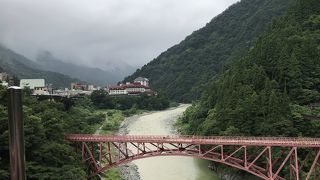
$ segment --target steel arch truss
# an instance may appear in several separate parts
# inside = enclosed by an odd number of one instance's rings
[[[124,142],[80,142],[83,163],[87,164],[90,170],[90,176],[94,176],[99,173],[106,170],[124,163],[143,158],[159,156],[187,156],[210,160],[243,170],[263,179],[274,180],[294,179],[299,180],[300,178],[307,179],[318,179],[320,174],[316,174],[316,171],[320,154],[320,150],[317,148],[307,149],[309,148],[285,147],[273,147],[269,146],[265,147],[247,146],[217,145],[184,144],[178,143],[146,143]],[[308,174],[300,174],[301,170],[309,167]],[[305,165],[312,163],[311,167]],[[298,150],[302,153],[298,155]]]

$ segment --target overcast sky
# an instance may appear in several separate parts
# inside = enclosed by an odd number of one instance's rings
[[[178,43],[195,30],[201,28],[215,16],[223,11],[238,0],[0,0],[0,43],[30,58],[34,59],[39,52],[43,50],[48,50],[57,57],[66,61],[95,66],[102,66],[109,61],[118,62],[122,61],[135,66],[140,66],[148,62],[173,45]]]

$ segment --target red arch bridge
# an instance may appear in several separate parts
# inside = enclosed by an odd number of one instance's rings
[[[90,176],[94,176],[101,172],[124,163],[139,159],[158,156],[184,156],[195,157],[209,160],[246,171],[262,179],[273,180],[293,179],[297,180],[302,179],[320,179],[320,168],[318,168],[318,164],[320,153],[320,138],[303,138],[261,137],[229,137],[213,136],[209,137],[197,136],[179,136],[117,135],[108,136],[104,135],[88,135],[74,134],[65,136],[66,140],[76,143],[81,150],[83,162],[87,164],[90,170]]]

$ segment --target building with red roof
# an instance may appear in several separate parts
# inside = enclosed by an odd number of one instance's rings
[[[153,94],[152,91],[146,82],[140,82],[136,81],[132,83],[128,82],[126,84],[114,85],[109,87],[108,90],[109,95],[138,95],[144,93],[149,94]],[[145,77],[144,79],[146,79]]]

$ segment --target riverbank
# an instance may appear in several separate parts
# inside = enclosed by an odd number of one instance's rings
[[[212,180],[216,179],[214,173],[208,169],[209,162],[194,158],[186,157],[170,156],[172,157],[156,157],[137,160],[125,166],[120,167],[122,173],[125,173],[125,179],[144,180],[154,179],[161,180],[174,180],[178,179],[191,180]],[[169,135],[178,134],[174,126],[176,121],[190,105],[186,104],[182,104],[177,107],[161,111],[154,111],[132,116],[125,119],[120,127],[119,134],[138,135]]]
[[[120,166],[117,168],[107,171],[103,176],[107,179],[118,180],[118,179],[133,180],[147,180],[151,179],[168,180],[184,179],[189,180],[212,180],[217,179],[213,172],[208,169],[209,163],[208,161],[187,157],[157,157],[142,159]],[[175,126],[177,120],[190,105],[188,104],[180,104],[179,106],[160,111],[145,111],[128,117],[124,117],[123,112],[118,110],[103,110],[106,114],[108,119],[105,122],[97,131],[100,134],[113,134],[115,133],[123,135],[176,135],[178,132]],[[157,173],[157,177],[153,176]],[[120,113],[123,116],[119,116]]]
[[[106,118],[102,125],[95,131],[95,134],[105,135],[116,134],[125,134],[127,133],[120,133],[122,132],[124,131],[126,126],[124,125],[125,119],[129,117],[133,117],[137,116],[141,114],[145,114],[150,113],[149,111],[141,110],[130,110],[124,111],[112,109],[101,109],[103,110],[98,110],[95,112],[105,114]],[[137,172],[136,167],[132,166],[123,165],[116,168],[111,169],[102,174],[101,177],[102,179],[115,180],[129,179],[132,180],[137,180],[140,178],[128,178],[128,174],[133,173],[135,177],[139,177],[139,175],[135,172]]]
[[[101,126],[95,131],[95,134],[106,135],[111,134],[115,134],[117,131],[121,123],[124,119],[123,113],[119,110],[112,110],[107,109],[103,110],[97,110],[97,113],[101,113],[105,115],[105,120]],[[101,179],[104,180],[104,179],[111,180],[121,180],[121,174],[118,168],[113,168],[101,174]]]
[[[214,172],[217,176],[219,180],[220,179],[225,180],[225,179],[232,180],[240,180],[244,179],[249,180],[256,180],[258,179],[249,174],[247,174],[240,170],[218,163],[213,162],[208,160],[209,166],[209,167],[213,173]],[[188,135],[188,132],[185,130],[191,128],[189,127],[190,125],[186,123],[183,123],[181,118],[179,118],[174,125],[175,128],[177,132],[177,134]]]
[[[142,117],[147,116],[160,111],[144,111],[146,112],[141,112],[131,116],[124,118],[126,119],[122,122],[117,134],[121,135],[125,135],[129,134],[129,130],[128,127],[132,124],[133,124]],[[125,165],[119,166],[118,168],[120,172],[120,176],[122,177],[122,179],[128,180],[126,179],[135,180],[141,180],[140,174],[139,174],[137,165],[133,163],[128,163]],[[176,106],[169,108],[166,110],[164,111],[168,111],[173,110],[180,107],[189,106],[187,105],[176,105]],[[169,132],[176,134],[178,132],[172,129],[173,130]],[[175,122],[173,122],[167,125],[171,127],[174,123]]]
[[[120,172],[122,179],[127,180],[139,180],[141,179],[140,175],[138,171],[138,167],[133,163],[128,163],[125,165],[119,166],[118,168]],[[126,119],[122,122],[117,134],[122,135],[127,135],[129,131],[128,130],[128,126],[132,123],[136,121],[139,117],[147,115],[153,113],[149,111],[150,112],[145,112],[141,114],[138,114],[125,118]]]

